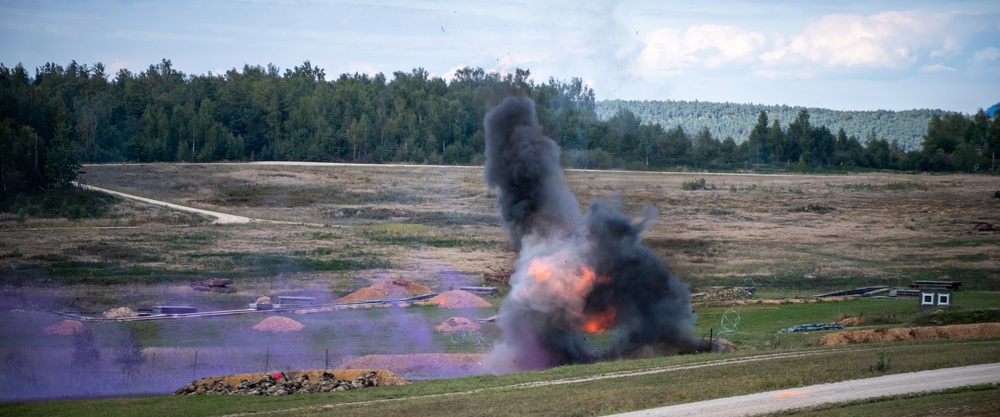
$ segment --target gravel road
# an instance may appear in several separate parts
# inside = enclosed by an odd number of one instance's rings
[[[890,375],[879,377],[822,384],[803,387],[676,405],[613,415],[613,417],[654,417],[667,416],[674,417],[687,416],[710,417],[749,416],[832,403],[845,402],[863,399],[940,390],[965,386],[1000,382],[1000,363],[987,364]]]

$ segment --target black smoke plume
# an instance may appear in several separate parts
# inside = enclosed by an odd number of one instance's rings
[[[520,251],[511,280],[511,292],[501,305],[498,321],[504,338],[495,345],[486,365],[495,372],[540,369],[566,364],[694,350],[701,347],[694,335],[689,289],[677,279],[651,250],[641,244],[641,235],[657,216],[656,209],[647,206],[642,220],[635,222],[623,213],[618,203],[594,200],[586,214],[581,214],[578,201],[566,185],[559,162],[559,148],[553,140],[545,136],[536,116],[533,100],[522,97],[510,97],[488,112],[484,120],[486,135],[486,164],[484,178],[487,186],[497,194],[502,225],[508,233],[512,245]]]

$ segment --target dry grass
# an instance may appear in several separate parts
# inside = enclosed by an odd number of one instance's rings
[[[205,296],[234,307],[243,306],[246,298],[302,292],[321,293],[332,299],[382,279],[405,278],[439,291],[455,285],[478,284],[484,271],[510,267],[516,254],[509,249],[496,217],[495,196],[483,186],[480,167],[286,166],[251,164],[88,165],[88,184],[201,208],[260,218],[309,224],[211,225],[203,218],[129,202],[116,204],[111,218],[83,221],[29,219],[21,225],[9,216],[0,219],[0,262],[7,284],[79,284],[59,291],[58,297],[72,300],[86,284],[98,292],[110,284],[119,290],[80,308],[96,310],[127,304],[135,308],[168,300],[171,293],[187,292],[188,281],[216,276],[233,278],[237,294]],[[645,235],[645,242],[696,290],[712,285],[751,283],[763,291],[801,295],[859,285],[906,285],[913,279],[960,279],[968,289],[1000,290],[1000,233],[971,231],[977,221],[1000,223],[995,177],[967,175],[942,176],[891,174],[829,175],[760,175],[569,171],[566,178],[584,208],[595,198],[620,198],[627,213],[638,216],[646,203],[660,209],[660,218]],[[704,177],[716,190],[683,191],[681,184]],[[133,283],[173,283],[167,289],[135,287]]]

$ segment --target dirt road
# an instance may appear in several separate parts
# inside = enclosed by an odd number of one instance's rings
[[[690,403],[613,415],[613,417],[623,417],[696,416],[700,417],[751,416],[824,404],[939,390],[964,386],[1000,382],[1000,363],[987,364],[890,375],[872,378],[831,383]]]
[[[242,223],[248,223],[260,220],[251,219],[251,218],[189,207],[146,198],[88,185],[84,184],[76,184],[82,188],[102,192],[125,198],[165,207],[172,209],[205,215],[217,218],[213,223],[219,224]]]

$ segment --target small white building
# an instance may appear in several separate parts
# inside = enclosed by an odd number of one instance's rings
[[[951,305],[952,301],[952,291],[958,290],[962,282],[940,281],[916,281],[910,286],[917,289],[920,293],[919,301],[921,307],[946,306]]]

